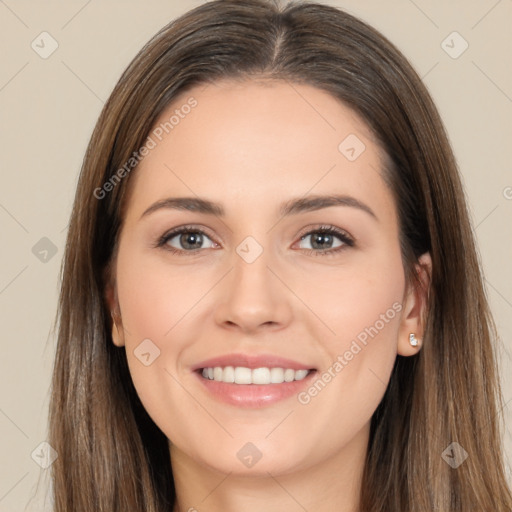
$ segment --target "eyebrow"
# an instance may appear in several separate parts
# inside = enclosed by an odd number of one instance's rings
[[[365,212],[378,221],[377,217],[373,210],[367,205],[354,197],[347,195],[310,195],[310,196],[299,198],[294,198],[281,204],[279,211],[280,215],[284,217],[310,211],[314,211],[334,206],[342,206],[356,208]],[[221,217],[225,217],[225,211],[222,205],[203,198],[195,197],[169,197],[156,202],[147,208],[141,216],[141,218],[161,209],[171,209],[191,211]]]

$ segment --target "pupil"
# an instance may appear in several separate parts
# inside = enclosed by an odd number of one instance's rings
[[[200,248],[202,240],[202,235],[199,233],[184,233],[181,237],[181,242],[183,247],[186,248],[192,249],[196,248]]]
[[[312,246],[320,249],[325,248],[325,246],[329,244],[332,235],[323,233],[319,233],[313,236]]]

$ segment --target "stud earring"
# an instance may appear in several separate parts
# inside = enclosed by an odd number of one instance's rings
[[[411,346],[416,347],[418,346],[419,342],[418,337],[417,339],[414,333],[410,333],[409,336],[409,341]]]

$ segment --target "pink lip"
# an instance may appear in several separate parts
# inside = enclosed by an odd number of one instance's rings
[[[285,382],[278,384],[259,385],[253,384],[240,385],[239,384],[219,382],[207,379],[203,377],[199,369],[195,373],[206,391],[215,398],[225,403],[239,407],[246,408],[256,408],[271,405],[297,394],[302,390],[310,385],[312,380],[318,371],[311,371],[304,379],[299,381]]]
[[[304,369],[308,370],[313,369],[311,365],[305,364],[278,356],[266,354],[257,355],[235,354],[230,354],[205,360],[193,366],[192,369],[194,371],[210,367],[224,367],[228,366],[239,367],[245,367],[253,369],[263,367],[271,368],[275,367],[287,369],[287,368],[297,370]]]
[[[310,365],[273,355],[265,354],[258,355],[236,354],[229,354],[202,361],[192,367],[200,382],[209,395],[225,403],[245,408],[256,408],[270,405],[295,395],[310,384],[317,372]],[[202,377],[202,368],[227,367],[225,366],[244,367],[253,369],[262,367],[301,370],[313,370],[303,380],[264,385],[249,384],[245,385],[230,383],[219,382]]]

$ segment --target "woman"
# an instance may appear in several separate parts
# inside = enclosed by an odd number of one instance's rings
[[[50,443],[60,455],[53,465],[55,511],[315,510],[320,511],[511,511],[512,499],[504,474],[498,418],[501,398],[492,343],[495,335],[456,164],[437,110],[418,76],[397,49],[373,28],[340,10],[314,3],[292,3],[281,8],[263,0],[220,0],[203,4],[162,29],[141,51],[122,76],[106,104],[92,136],[83,165],[69,229],[59,310],[59,332],[50,417]]]

